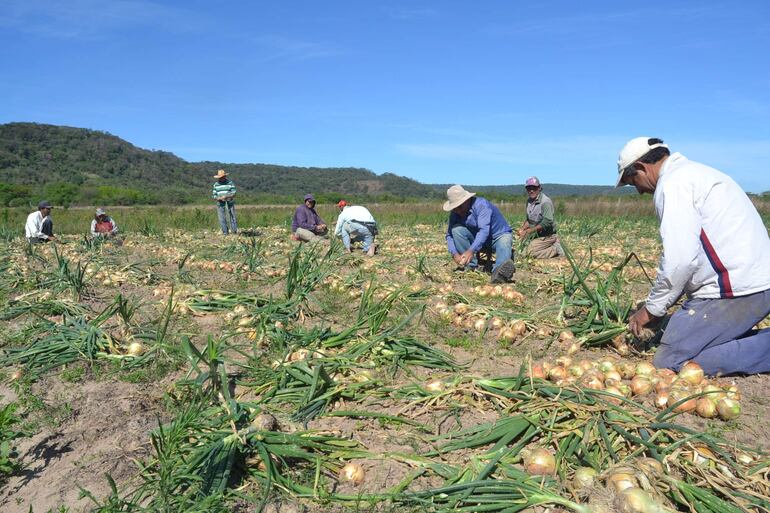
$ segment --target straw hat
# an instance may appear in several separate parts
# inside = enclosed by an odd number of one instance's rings
[[[448,212],[459,206],[472,197],[477,194],[465,190],[461,185],[452,185],[447,191],[447,201],[443,205],[443,210]]]
[[[228,176],[228,172],[227,174],[223,169],[219,169],[221,170],[218,170],[216,175],[213,177],[218,179],[221,178]]]

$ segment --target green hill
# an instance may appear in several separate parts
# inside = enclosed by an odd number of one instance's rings
[[[259,200],[294,202],[304,193],[312,192],[322,199],[335,200],[343,196],[350,196],[360,200],[392,200],[412,197],[431,198],[441,196],[434,189],[411,179],[388,173],[378,175],[369,170],[357,168],[308,168],[261,164],[230,164],[218,162],[188,162],[168,152],[147,150],[139,148],[120,138],[104,132],[78,128],[29,123],[0,124],[0,205],[9,206],[35,204],[42,196],[58,204],[89,204],[182,203],[208,201],[213,171],[224,167],[231,173],[238,187],[240,201]]]

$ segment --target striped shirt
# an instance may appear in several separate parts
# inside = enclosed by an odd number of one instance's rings
[[[224,182],[218,181],[214,183],[212,193],[212,198],[219,200],[220,202],[224,202],[226,198],[230,198],[230,202],[233,200],[236,193],[236,188],[234,182],[228,179],[227,178]]]

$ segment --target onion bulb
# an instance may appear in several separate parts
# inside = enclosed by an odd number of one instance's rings
[[[647,457],[643,457],[636,460],[636,464],[640,469],[653,476],[662,475],[664,472],[664,468],[662,464],[657,460],[653,458]]]
[[[539,447],[525,453],[523,453],[525,470],[531,475],[553,475],[556,471],[556,465],[555,456],[547,449]]]
[[[653,497],[643,489],[636,487],[624,489],[621,493],[622,500],[621,513],[661,513],[665,510],[653,499]]]
[[[456,314],[461,315],[462,315],[468,312],[470,308],[468,304],[464,303],[459,303],[455,304],[453,309]]]
[[[653,387],[651,380],[646,376],[642,375],[638,375],[633,378],[630,385],[633,395],[646,395],[652,391]]]
[[[573,479],[573,484],[576,489],[583,489],[592,487],[595,483],[597,475],[597,472],[593,468],[589,467],[578,467],[575,471]]]
[[[690,412],[695,410],[697,401],[694,398],[686,399],[692,395],[689,390],[678,388],[672,388],[669,392],[668,404],[672,405],[680,401],[685,400],[685,401],[674,408],[674,411],[682,413],[685,412]]]
[[[360,484],[364,481],[365,476],[365,472],[363,468],[359,463],[350,462],[344,466],[340,472],[340,479],[346,482],[349,482],[356,486]]]
[[[554,381],[565,378],[567,374],[566,370],[561,366],[555,366],[548,371],[548,378]]]
[[[274,416],[267,413],[263,413],[256,416],[252,422],[252,426],[262,431],[275,431],[278,425],[276,418]]]
[[[632,379],[635,374],[635,365],[629,362],[621,362],[616,369],[621,375],[625,379]]]
[[[511,328],[517,337],[524,335],[526,332],[526,326],[525,322],[520,319],[512,321]]]
[[[719,417],[723,420],[729,420],[734,418],[741,414],[741,407],[739,402],[735,400],[727,397],[721,399],[716,403],[716,407]]]
[[[558,340],[561,342],[570,342],[574,340],[575,339],[574,335],[571,331],[565,330],[560,332],[558,336]]]
[[[708,396],[698,398],[696,402],[696,413],[700,416],[706,418],[711,418],[715,417],[717,413],[716,408],[716,402]]]
[[[656,407],[660,409],[664,409],[667,407],[669,399],[669,394],[667,390],[662,391],[658,391],[654,401]]]
[[[142,343],[137,341],[134,341],[129,344],[126,351],[128,355],[136,357],[142,355],[144,352],[144,347]]]
[[[11,373],[10,380],[12,381],[19,381],[24,375],[24,370],[20,368],[15,370]]]
[[[693,361],[689,361],[683,365],[679,372],[679,377],[683,379],[692,385],[696,385],[700,384],[704,376],[704,372],[700,365]]]
[[[607,485],[611,487],[617,494],[625,490],[631,488],[638,487],[638,482],[632,470],[627,468],[623,468],[613,471],[607,478]]]
[[[644,361],[637,363],[635,370],[635,374],[638,375],[650,376],[656,373],[656,368],[651,363]]]
[[[430,392],[440,392],[444,390],[445,386],[444,382],[440,380],[435,380],[426,384],[426,389]]]

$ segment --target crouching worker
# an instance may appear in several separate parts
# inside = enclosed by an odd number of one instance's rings
[[[708,375],[747,374],[770,372],[770,329],[754,330],[754,326],[770,314],[770,241],[766,227],[748,196],[733,179],[718,170],[690,160],[678,153],[671,153],[661,139],[640,137],[628,142],[619,154],[617,186],[633,185],[639,193],[651,193],[659,220],[663,251],[655,281],[644,306],[629,319],[629,329],[638,337],[643,327],[657,320],[685,293],[688,297],[682,307],[671,316],[654,359],[655,366],[678,370],[687,360],[694,360]]]
[[[108,216],[103,208],[96,208],[95,217],[91,222],[91,226],[90,230],[92,237],[104,239],[114,239],[118,233],[118,229],[117,225],[112,218]]]
[[[453,259],[458,266],[468,270],[476,269],[478,265],[477,254],[480,250],[495,254],[495,262],[492,268],[491,283],[503,283],[512,281],[515,268],[512,258],[512,232],[511,228],[498,208],[486,199],[467,191],[461,185],[454,185],[447,190],[447,199],[442,209],[450,213],[446,237],[448,249]]]
[[[302,205],[298,206],[295,211],[292,221],[292,239],[304,242],[310,242],[318,240],[327,235],[328,231],[327,226],[315,210],[316,200],[312,194],[306,194]]]
[[[533,176],[527,179],[525,183],[525,188],[528,196],[526,208],[526,218],[518,232],[519,239],[532,238],[523,252],[524,255],[539,259],[559,257],[564,255],[560,242],[556,234],[556,224],[554,216],[554,206],[552,200],[542,192],[542,187],[537,177]]]
[[[356,242],[361,242],[363,252],[368,256],[374,256],[376,249],[374,242],[375,237],[378,233],[376,222],[371,213],[364,206],[348,205],[345,200],[340,200],[337,205],[340,212],[335,228],[335,236],[341,237],[343,243],[348,253],[352,252],[351,243]]]
[[[39,202],[37,211],[33,212],[28,215],[25,227],[25,235],[28,241],[33,244],[38,243],[45,243],[51,241],[56,241],[53,231],[53,223],[51,217],[51,212],[53,208],[48,201],[43,200]]]

